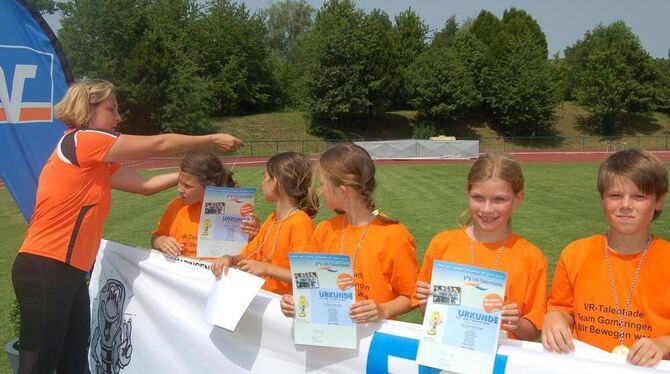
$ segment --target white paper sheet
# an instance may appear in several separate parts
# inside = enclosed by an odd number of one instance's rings
[[[205,311],[205,322],[233,331],[251,302],[265,282],[264,279],[233,268],[229,268],[227,275],[222,275],[221,279],[213,282]]]

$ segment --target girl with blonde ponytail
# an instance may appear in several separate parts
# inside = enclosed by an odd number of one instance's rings
[[[351,143],[343,143],[331,147],[322,154],[318,163],[318,174],[320,182],[320,191],[327,207],[335,211],[338,215],[320,223],[315,230],[310,250],[326,253],[350,255],[356,290],[356,301],[351,307],[350,316],[356,323],[367,323],[395,317],[411,310],[410,299],[413,293],[418,271],[414,240],[404,225],[379,213],[376,209],[372,194],[375,188],[375,165],[366,150]],[[282,298],[281,306],[285,316],[294,317],[295,309],[292,295],[288,294]]]
[[[303,252],[308,250],[314,228],[311,218],[315,216],[318,210],[318,199],[312,188],[312,167],[306,156],[295,152],[284,152],[276,155],[268,160],[262,185],[264,199],[275,204],[275,211],[270,214],[262,225],[256,237],[244,249],[239,256],[224,256],[216,259],[211,269],[217,279],[231,266],[267,279],[262,289],[279,294],[290,293],[292,289],[288,252]]]

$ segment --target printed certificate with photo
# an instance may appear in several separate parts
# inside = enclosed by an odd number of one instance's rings
[[[244,218],[241,213],[253,207],[256,190],[255,188],[233,188],[209,186],[205,189],[198,232],[197,257],[218,257],[224,255],[236,255],[240,253],[248,241],[248,234],[241,231],[240,226]]]
[[[295,308],[295,344],[300,344],[341,348],[355,349],[357,344],[356,327],[349,315],[350,307],[355,301],[355,286],[349,255],[334,255],[314,253],[289,253]]]
[[[431,282],[431,296],[428,300],[424,317],[423,330],[420,341],[416,360],[419,364],[459,373],[489,373],[493,371],[501,324],[501,311],[505,295],[506,276],[504,272],[435,260]]]

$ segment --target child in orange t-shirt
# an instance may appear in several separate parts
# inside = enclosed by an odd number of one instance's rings
[[[238,184],[232,179],[232,175],[222,164],[218,157],[210,152],[190,152],[185,155],[181,162],[177,189],[179,196],[170,202],[159,223],[157,229],[153,231],[151,241],[152,247],[173,256],[179,256],[196,257],[198,232],[202,203],[206,186],[217,186],[234,187]],[[241,227],[243,231],[248,233],[253,237],[258,230],[257,218],[253,212],[253,207],[247,207],[241,214],[250,215],[253,219],[243,221]]]
[[[373,322],[395,317],[412,309],[410,301],[416,280],[418,268],[413,238],[403,225],[380,214],[376,214],[374,202],[371,195],[375,187],[375,167],[369,155],[363,148],[350,143],[334,145],[321,155],[318,166],[321,193],[327,207],[335,211],[338,215],[320,223],[314,231],[311,250],[318,252],[336,254],[345,254],[350,255],[356,290],[356,302],[351,306],[350,315],[353,321],[358,323]],[[281,303],[282,310],[286,316],[292,317],[296,314],[293,296],[288,294],[283,296]]]
[[[597,183],[602,208],[610,227],[608,233],[595,235],[572,242],[562,252],[554,274],[542,335],[543,346],[550,351],[566,353],[574,350],[573,337],[608,351],[626,356],[629,363],[641,366],[654,366],[662,359],[670,358],[670,243],[651,234],[649,228],[653,220],[660,215],[668,188],[668,175],[664,163],[647,151],[631,149],[617,152],[609,156],[600,166]]]
[[[261,227],[257,236],[245,247],[239,256],[224,256],[216,259],[211,268],[217,279],[227,272],[228,266],[234,266],[249,273],[267,278],[262,289],[279,294],[283,294],[292,292],[290,268],[288,253],[306,251],[310,243],[313,227],[311,217],[317,214],[318,200],[311,187],[312,175],[311,164],[305,155],[294,152],[284,152],[276,155],[269,159],[266,165],[262,189],[265,200],[275,204],[275,211],[270,214]]]
[[[467,180],[467,188],[469,203],[469,217],[467,225],[460,229],[444,231],[435,236],[426,251],[416,287],[416,301],[424,312],[430,292],[430,285],[434,260],[439,260],[471,265],[502,271],[507,274],[507,282],[504,305],[502,309],[502,329],[506,331],[511,338],[529,340],[535,340],[539,335],[545,310],[547,267],[546,259],[539,249],[523,238],[510,231],[510,222],[513,211],[517,208],[524,198],[524,180],[520,165],[511,156],[501,153],[489,153],[480,157],[471,167]]]

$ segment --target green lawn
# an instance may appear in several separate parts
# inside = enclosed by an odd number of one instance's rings
[[[598,165],[594,163],[573,163],[547,164],[532,163],[523,165],[526,181],[526,199],[513,217],[513,230],[522,235],[541,248],[547,257],[552,274],[560,250],[572,240],[598,232],[604,232],[606,228],[598,202],[598,197],[595,187],[595,175]],[[457,227],[456,217],[466,208],[465,190],[465,180],[469,165],[465,164],[445,165],[379,166],[378,174],[377,206],[402,221],[415,236],[420,261],[431,238],[439,231]],[[138,246],[148,246],[150,233],[168,203],[176,194],[173,190],[150,197],[138,196],[117,192],[113,195],[113,207],[105,229],[105,238]],[[0,220],[4,223],[0,228],[0,278],[0,340],[3,344],[13,336],[8,323],[8,313],[14,297],[10,279],[11,267],[16,251],[21,242],[26,226],[6,189],[0,189]],[[235,171],[235,175],[243,186],[259,186],[262,179],[262,168],[240,168]],[[653,230],[662,237],[670,238],[670,220],[666,214],[654,223]],[[263,217],[270,213],[271,207],[257,196],[258,213]],[[3,357],[0,361],[0,373],[9,372],[7,360]],[[415,313],[402,317],[403,320],[418,321],[418,315]],[[333,213],[323,212],[317,218],[318,222]]]

